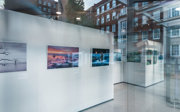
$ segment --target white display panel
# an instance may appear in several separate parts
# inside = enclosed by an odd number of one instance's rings
[[[113,45],[112,34],[105,34],[98,30],[70,24],[29,15],[5,10],[0,10],[0,42],[10,42],[27,43],[27,71],[6,73],[0,73],[0,112],[75,112],[90,107],[108,100],[113,99],[113,89],[112,62],[113,58],[111,57],[109,66],[97,67],[92,68],[91,61],[91,48],[99,48],[110,49],[111,54],[113,51]],[[47,67],[47,45],[74,47],[79,47],[79,67],[48,70]]]

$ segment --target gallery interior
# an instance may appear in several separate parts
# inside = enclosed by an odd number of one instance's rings
[[[180,0],[96,0],[92,4],[90,0],[0,0],[0,112],[180,112]]]

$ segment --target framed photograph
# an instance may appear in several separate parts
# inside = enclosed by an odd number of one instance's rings
[[[78,67],[79,57],[79,48],[77,47],[70,47],[54,46],[48,46],[48,52],[47,67],[49,69],[65,68],[76,67]]]
[[[130,62],[141,63],[141,52],[129,52],[127,55],[127,62]]]
[[[9,72],[26,71],[27,67],[26,56],[26,45],[25,43],[21,43],[5,42],[0,42],[0,73]]]
[[[109,57],[110,53],[109,55],[110,51],[109,49],[99,49],[93,48],[92,51],[92,65],[93,67],[100,66],[108,66],[109,64]]]

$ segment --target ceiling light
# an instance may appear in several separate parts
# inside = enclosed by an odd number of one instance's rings
[[[81,18],[79,17],[76,18],[77,21],[81,21]]]
[[[56,14],[59,15],[62,13],[58,11],[57,10]]]
[[[180,11],[180,7],[179,7],[175,9],[178,11]]]

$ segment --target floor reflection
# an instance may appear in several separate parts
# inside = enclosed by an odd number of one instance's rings
[[[115,93],[114,100],[111,101],[95,107],[84,111],[82,112],[180,112],[180,109],[175,108],[170,105],[166,101],[165,81],[156,85],[152,86],[148,88],[144,88],[123,83],[115,85],[114,92],[115,90]]]

